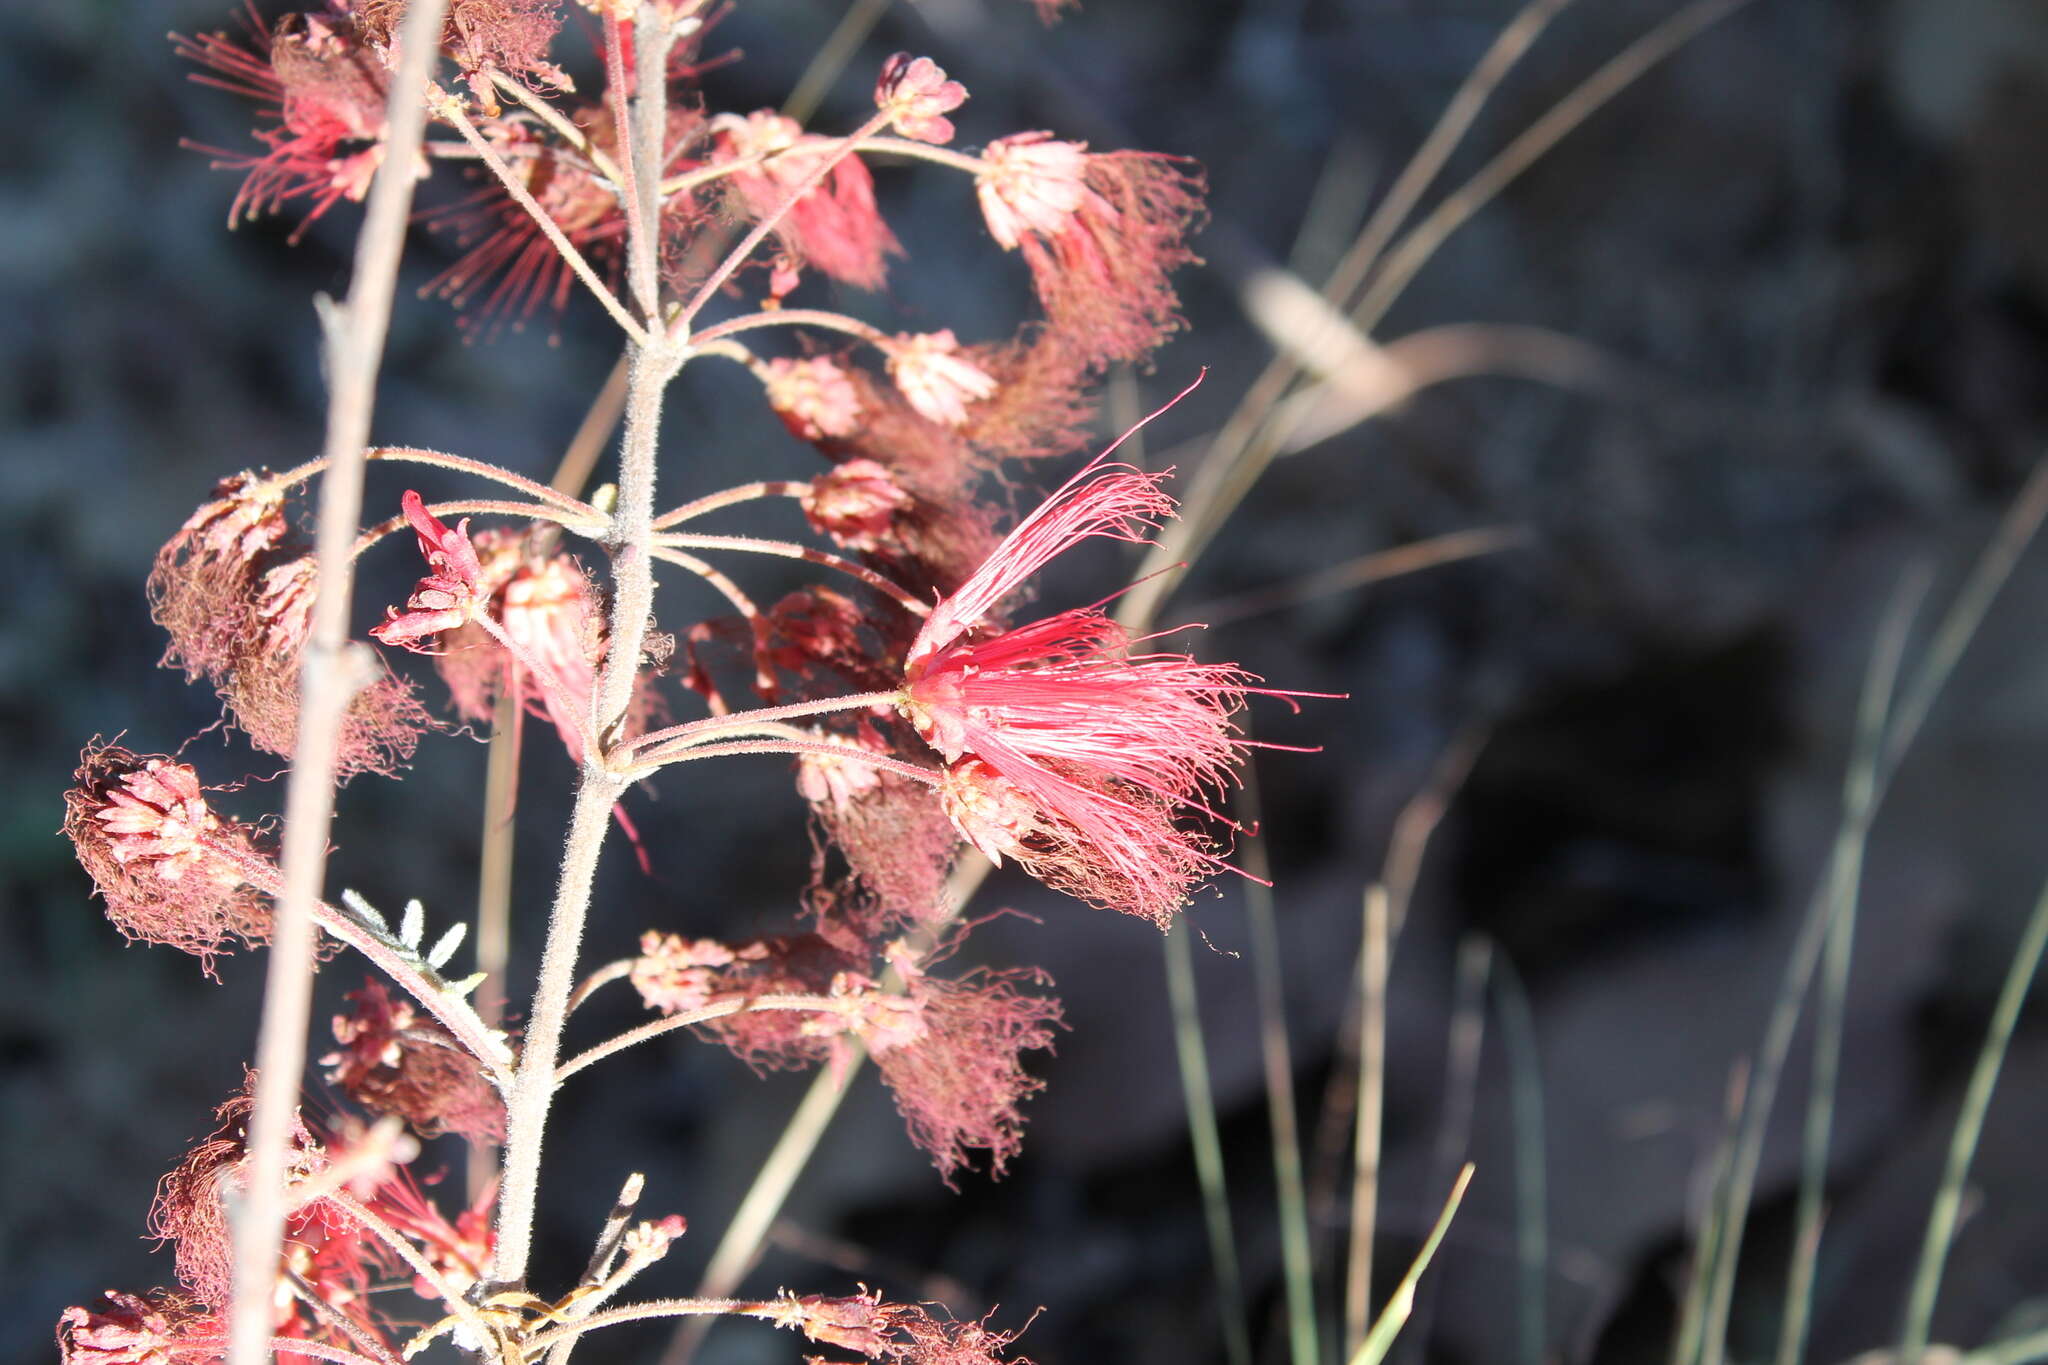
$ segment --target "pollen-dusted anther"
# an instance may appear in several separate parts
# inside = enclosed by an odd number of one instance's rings
[[[197,956],[210,973],[214,956],[227,950],[231,939],[255,946],[269,940],[271,917],[266,898],[247,882],[235,859],[260,860],[252,839],[254,830],[213,813],[194,770],[167,757],[139,755],[117,746],[96,744],[83,752],[74,787],[66,793],[64,831],[106,904],[109,919],[128,938],[180,948]]]
[[[330,1082],[373,1113],[398,1115],[424,1138],[452,1131],[477,1140],[500,1141],[504,1137],[505,1109],[477,1062],[440,1023],[420,1015],[410,1002],[396,997],[382,984],[373,980],[346,996],[354,1010],[334,1017],[332,1027],[340,1049],[321,1058]]]
[[[179,1292],[154,1290],[147,1297],[109,1290],[96,1305],[67,1307],[57,1323],[57,1340],[63,1365],[180,1365],[220,1359],[226,1348],[226,1329],[220,1317]]]
[[[912,498],[886,467],[873,460],[859,459],[849,461],[815,478],[800,503],[810,524],[842,546],[861,551],[876,551],[895,538],[894,529],[898,516],[911,506]]]
[[[1167,279],[1173,270],[1196,260],[1186,241],[1204,214],[1200,174],[1183,159],[1141,152],[1088,153],[1084,143],[1059,141],[1043,131],[1002,137],[985,150],[976,190],[990,233],[1003,247],[1022,251],[1048,322],[1067,348],[1094,369],[1143,357],[1181,325],[1176,297]]]
[[[944,115],[959,107],[968,98],[964,85],[948,79],[945,71],[929,58],[897,52],[884,63],[878,78],[875,96],[877,109],[891,113],[891,127],[905,138],[938,145],[952,141],[955,126]]]
[[[849,155],[837,161],[821,182],[806,190],[776,225],[775,234],[789,253],[838,281],[866,290],[879,289],[886,281],[888,256],[901,254],[901,246],[879,214],[870,173],[857,156]],[[743,215],[754,220],[770,215],[837,145],[836,139],[804,133],[797,122],[769,109],[742,116],[722,113],[710,121],[716,136],[713,164],[742,163],[725,178]]]
[[[969,421],[968,404],[989,398],[997,389],[997,379],[960,353],[961,348],[953,332],[949,329],[938,332],[898,336],[886,343],[888,373],[914,409],[928,420],[956,428]]]
[[[857,391],[846,370],[830,357],[777,358],[764,362],[764,391],[771,407],[800,439],[811,441],[852,436],[858,429],[863,410]]]

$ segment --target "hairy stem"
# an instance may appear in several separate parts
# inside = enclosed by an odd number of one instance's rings
[[[806,1011],[820,1013],[845,1013],[848,1002],[819,995],[779,995],[736,996],[640,1025],[590,1048],[560,1066],[555,1077],[558,1083],[593,1064],[630,1047],[685,1027],[712,1021],[742,1012],[761,1011]]]
[[[886,339],[886,334],[875,327],[843,314],[819,309],[777,309],[742,315],[714,325],[698,332],[692,340],[700,346],[710,341],[744,331],[776,326],[806,326],[843,333],[878,346]]]
[[[657,544],[665,549],[732,550],[793,559],[830,569],[853,578],[881,593],[909,613],[920,618],[929,616],[932,607],[883,575],[856,562],[831,553],[795,543],[740,536],[703,535],[671,532],[660,535]]]
[[[458,997],[433,969],[416,959],[407,948],[346,911],[319,899],[310,906],[311,920],[335,939],[357,950],[441,1024],[477,1059],[494,1086],[503,1094],[512,1084],[505,1045],[488,1030],[474,1010]],[[273,864],[227,845],[208,841],[207,848],[231,862],[250,884],[281,904],[287,882]]]
[[[497,482],[556,506],[578,521],[604,522],[604,516],[589,504],[569,494],[490,463],[448,453],[409,447],[372,447],[362,453],[362,460],[416,463],[473,475]],[[331,461],[324,455],[269,478],[264,485],[267,490],[285,490],[326,471]]]
[[[652,610],[654,586],[650,548],[659,428],[664,391],[680,365],[678,350],[659,332],[631,331],[626,420],[611,541],[614,592],[606,653],[594,682],[590,723],[598,742],[586,753],[508,1116],[497,1242],[492,1275],[502,1286],[523,1283],[530,1257],[543,1141],[554,1090],[562,1030],[576,982],[576,962],[609,813],[628,785],[607,760],[632,698]],[[642,41],[636,55],[640,85],[634,96],[633,142],[664,129],[665,70],[668,30],[657,41]],[[629,259],[653,260],[655,223],[650,215],[629,215]],[[646,147],[628,146],[621,157],[642,167],[658,163],[658,140],[649,160]],[[639,28],[661,24],[650,6],[643,6]]]
[[[497,152],[488,143],[456,102],[452,100],[436,112],[456,128],[512,199],[525,210],[562,259],[630,338],[640,339],[642,327],[627,311],[544,206],[540,204]]]
[[[888,111],[880,111],[851,135],[834,144],[770,211],[764,215],[712,272],[670,324],[672,334],[685,336],[695,318],[755,250],[776,228],[802,198],[816,188],[839,163],[857,151],[862,141],[887,124],[892,116]]]
[[[762,722],[781,721],[893,703],[897,700],[899,693],[891,691],[854,694],[823,700],[794,703],[789,705],[756,709],[727,716],[707,718],[649,733],[633,741],[629,747],[637,760],[645,758],[645,750],[654,745],[685,741],[706,741],[749,732],[750,727]]]
[[[801,498],[808,493],[812,485],[810,480],[769,480],[742,485],[702,497],[681,505],[655,518],[652,528],[658,531],[722,508],[761,498],[772,497]]]
[[[351,588],[349,547],[361,509],[363,457],[414,184],[410,171],[425,128],[423,94],[436,58],[444,0],[420,0],[404,20],[400,50],[405,54],[388,90],[386,161],[374,180],[357,246],[350,292],[344,306],[323,308],[330,392],[324,451],[329,466],[320,501],[316,546],[320,585],[301,674],[301,707],[286,805],[283,896],[277,904],[257,1049],[258,1078],[247,1136],[250,1161],[245,1200],[234,1227],[235,1272],[229,1346],[232,1365],[260,1365],[269,1355],[272,1308],[285,1214],[284,1190],[290,1137],[305,1059],[316,930],[313,914],[323,880],[333,802],[335,763],[343,710],[369,671],[346,651]]]

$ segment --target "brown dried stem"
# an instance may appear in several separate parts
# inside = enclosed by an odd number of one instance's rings
[[[306,1049],[316,928],[313,915],[324,877],[342,713],[367,673],[360,658],[346,653],[351,587],[350,548],[360,516],[365,446],[414,184],[410,171],[425,127],[424,93],[436,58],[444,0],[420,0],[406,16],[401,37],[402,64],[390,83],[385,160],[374,181],[356,247],[354,275],[346,304],[323,309],[330,394],[316,549],[320,584],[301,674],[301,705],[293,766],[287,792],[283,861],[284,895],[277,904],[256,1054],[258,1074],[247,1139],[250,1164],[246,1196],[235,1225],[235,1279],[229,1345],[231,1365],[260,1365],[269,1353],[272,1302],[283,1231],[288,1150]]]

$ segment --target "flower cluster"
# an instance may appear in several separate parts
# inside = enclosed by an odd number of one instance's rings
[[[593,294],[628,338],[634,398],[618,486],[588,500],[477,458],[397,446],[367,452],[412,474],[492,485],[441,503],[407,486],[347,548],[360,558],[408,531],[425,571],[364,633],[388,652],[346,703],[336,773],[400,775],[430,731],[545,719],[579,772],[578,823],[518,1055],[464,1000],[486,977],[443,978],[457,934],[426,948],[417,901],[396,932],[358,896],[315,906],[320,925],[381,969],[334,1010],[323,1067],[336,1117],[295,1123],[270,1335],[329,1361],[393,1357],[397,1281],[433,1305],[405,1355],[443,1334],[500,1364],[562,1353],[597,1306],[683,1234],[680,1217],[628,1225],[634,1176],[580,1285],[550,1303],[524,1287],[542,1132],[556,1086],[622,1048],[690,1027],[758,1070],[873,1060],[910,1133],[949,1185],[977,1160],[999,1175],[1021,1150],[1024,1101],[1043,1086],[1024,1059],[1052,1045],[1062,1009],[1030,967],[933,971],[963,944],[952,877],[969,847],[1086,901],[1166,925],[1222,859],[1203,823],[1245,749],[1234,716],[1260,683],[1250,673],[1155,647],[1091,607],[1020,620],[1040,569],[1084,540],[1146,542],[1175,510],[1161,476],[1097,458],[1019,521],[1018,465],[1074,454],[1090,439],[1095,385],[1111,367],[1142,362],[1180,325],[1171,281],[1202,215],[1200,176],[1179,159],[1000,129],[976,152],[953,145],[975,122],[966,87],[928,57],[900,53],[879,65],[872,113],[851,131],[821,132],[773,110],[712,110],[694,88],[718,8],[681,0],[588,0],[607,86],[586,96],[559,64],[560,0],[451,0],[440,34],[423,151],[396,146],[389,119],[407,0],[326,0],[315,12],[175,42],[203,80],[257,101],[257,152],[215,156],[243,174],[233,218],[298,210],[301,230],[384,175],[473,178],[424,220],[453,234],[462,254],[429,287],[487,326]],[[801,923],[733,937],[661,929],[574,986],[576,949],[606,805],[652,860],[620,798],[661,770],[701,759],[767,755],[787,765],[811,835]],[[158,553],[148,592],[170,664],[211,686],[256,749],[292,757],[320,574],[293,511],[324,463],[227,478]],[[273,825],[223,815],[191,765],[97,743],[84,755],[63,826],[122,933],[213,958],[270,939]],[[175,1365],[219,1358],[232,1294],[228,1214],[248,1178],[246,1093],[160,1187],[151,1230],[175,1246],[179,1288],[69,1309],[58,1328],[66,1365]],[[923,321],[886,327],[827,308],[833,288],[880,293],[905,250],[884,212],[877,167],[906,161],[952,175],[997,253],[1021,256],[1037,308],[1005,335],[977,338]],[[697,358],[722,362],[822,464],[659,509],[651,503],[662,385]],[[692,1309],[759,1318],[886,1365],[990,1365],[1012,1336],[867,1294],[838,1298],[784,1294],[765,1302],[719,1300]],[[490,1181],[450,1218],[401,1167],[437,1138],[504,1144],[502,1209]],[[658,1018],[560,1061],[562,1019],[606,981],[627,981]],[[656,628],[652,566],[686,575],[725,604],[715,616]],[[758,602],[734,565],[750,555],[804,565],[800,583]],[[726,534],[706,518],[765,500],[797,538]],[[393,660],[429,659],[451,720],[439,723]]]

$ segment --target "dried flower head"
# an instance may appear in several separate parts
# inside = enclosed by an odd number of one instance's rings
[[[1049,985],[1043,974],[1031,969],[993,972],[980,968],[952,981],[927,977],[897,957],[908,979],[906,998],[917,1026],[903,1029],[897,1017],[882,1016],[882,1027],[864,1019],[860,1032],[893,1096],[915,1143],[930,1154],[949,1186],[974,1149],[988,1152],[991,1173],[999,1176],[1021,1147],[1021,1102],[1045,1085],[1022,1070],[1021,1052],[1051,1047],[1054,1027],[1061,1024],[1061,1006],[1056,999],[1019,990],[1020,985]]]
[[[226,1329],[220,1317],[179,1292],[156,1290],[145,1297],[109,1290],[95,1307],[67,1307],[57,1324],[57,1340],[63,1365],[190,1365],[221,1359],[226,1349]]]
[[[255,946],[269,940],[271,917],[266,898],[246,880],[249,867],[264,861],[254,846],[254,829],[215,814],[193,769],[164,756],[143,756],[113,745],[94,744],[83,752],[73,788],[65,794],[66,814],[63,829],[106,904],[109,919],[128,938],[171,946],[196,955],[210,973],[214,957],[236,940]]]
[[[912,498],[884,465],[870,459],[851,460],[814,479],[800,503],[810,524],[842,546],[859,551],[876,551],[895,538],[893,525],[900,514],[911,506]]]
[[[233,1251],[228,1201],[244,1180],[245,1127],[254,1103],[255,1071],[248,1071],[243,1089],[215,1109],[216,1129],[160,1181],[150,1217],[151,1235],[175,1244],[175,1264],[179,1282],[201,1303],[223,1309],[232,1301]],[[296,1184],[325,1167],[326,1154],[304,1123],[295,1115],[287,1147],[287,1179]],[[300,1210],[291,1221],[305,1229],[312,1217],[311,1210]]]
[[[857,431],[862,412],[859,396],[846,370],[830,357],[819,356],[799,359],[776,358],[763,363],[763,381],[769,404],[799,438],[810,441],[849,437]]]
[[[964,356],[952,330],[896,337],[886,344],[889,373],[914,410],[931,422],[958,428],[969,421],[968,404],[989,398],[997,390],[997,379]]]
[[[1186,243],[1203,214],[1201,178],[1181,159],[1141,152],[1087,153],[1085,144],[1058,140],[1041,131],[1001,138],[985,150],[976,188],[989,232],[1005,248],[1022,252],[1050,326],[1094,369],[1143,357],[1180,325],[1175,294],[1167,280],[1172,271],[1196,259]]]
[[[935,144],[950,143],[955,133],[954,125],[944,115],[959,107],[968,96],[961,83],[948,79],[946,73],[928,57],[912,57],[907,53],[896,53],[883,64],[874,96],[877,109],[891,113],[891,128],[905,138]]]
[[[774,936],[732,946],[706,939],[686,940],[677,935],[648,931],[629,978],[649,1006],[670,1014],[689,1012],[723,1000],[775,994],[825,995],[838,977],[862,965],[852,954],[816,934]],[[802,1011],[742,1011],[699,1026],[757,1071],[800,1068],[829,1058],[834,1040],[814,1027]]]
[[[386,986],[373,980],[346,996],[355,1009],[333,1018],[332,1029],[340,1049],[321,1058],[331,1082],[373,1113],[398,1115],[426,1138],[452,1131],[477,1140],[500,1141],[504,1135],[504,1106],[476,1060],[440,1023],[419,1014],[410,1001],[395,998]]]
[[[925,1306],[885,1303],[877,1290],[852,1296],[796,1295],[784,1290],[776,1299],[745,1309],[750,1315],[780,1327],[801,1331],[810,1341],[853,1351],[869,1359],[891,1365],[999,1365],[1016,1334],[989,1328],[984,1320],[964,1322],[935,1318]],[[1030,1365],[1028,1358],[1014,1357],[1011,1365]]]
[[[945,886],[961,837],[932,788],[891,772],[880,772],[853,759],[836,760],[828,756],[806,755],[799,762],[799,791],[811,804],[815,832],[812,880],[806,902],[820,921],[847,924],[863,940],[873,940],[897,927],[936,924],[952,909]],[[832,735],[838,744],[888,748],[869,726],[859,741]],[[828,874],[830,848],[838,850],[848,875],[836,882]]]

